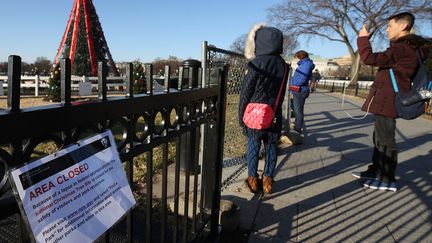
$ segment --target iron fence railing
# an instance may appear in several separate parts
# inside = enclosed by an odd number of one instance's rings
[[[0,112],[0,180],[0,241],[29,242],[29,231],[7,183],[7,172],[10,168],[19,166],[45,154],[53,152],[84,137],[109,129],[113,132],[118,150],[128,179],[138,203],[124,218],[102,236],[101,241],[108,242],[183,242],[198,241],[218,233],[218,224],[225,117],[227,65],[214,65],[205,72],[213,78],[204,78],[201,68],[195,65],[180,67],[178,82],[175,89],[170,87],[169,66],[166,67],[166,74],[162,91],[155,92],[153,85],[151,64],[146,67],[147,75],[144,93],[138,95],[134,91],[133,67],[131,63],[127,65],[125,78],[127,95],[122,97],[108,97],[107,92],[107,66],[103,63],[99,63],[98,90],[99,99],[83,102],[73,101],[71,97],[71,65],[69,59],[61,59],[61,103],[43,107],[20,108],[20,77],[21,59],[17,56],[9,56],[8,108]],[[154,180],[155,176],[161,177],[159,183]],[[202,160],[198,160],[198,155],[201,151]]]
[[[241,86],[245,73],[247,66],[248,60],[241,54],[231,51],[222,49],[217,47],[213,45],[209,45],[206,47],[207,53],[207,61],[210,68],[213,64],[222,63],[227,63],[230,67],[228,74],[227,89],[227,94],[240,94]]]
[[[230,131],[230,134],[225,134],[225,138],[228,142],[231,135],[235,134],[242,137],[242,131],[238,125],[238,104],[241,87],[247,67],[248,60],[242,54],[219,48],[213,45],[209,45],[204,41],[203,59],[204,58],[203,62],[210,68],[215,65],[223,63],[229,66],[227,81],[227,93],[229,97],[229,101],[226,108],[228,117],[226,121],[226,130]],[[224,152],[224,158],[229,158],[241,156],[245,153],[234,152],[234,155],[227,147]],[[239,148],[244,147],[240,143]]]
[[[21,94],[32,95],[36,96],[48,94],[49,88],[49,76],[42,76],[36,75],[34,76],[21,76]],[[72,76],[71,81],[71,85],[72,91],[80,91],[82,83],[88,83],[88,88],[97,90],[98,83],[98,77],[88,77],[84,76],[80,77],[76,76]],[[116,93],[122,93],[123,87],[125,85],[124,81],[125,77],[107,77],[107,86],[109,91],[117,91]],[[7,76],[0,76],[0,96],[7,94]],[[115,93],[111,92],[109,93]]]

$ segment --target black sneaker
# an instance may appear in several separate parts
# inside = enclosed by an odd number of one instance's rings
[[[299,134],[303,134],[302,133],[301,129],[294,128],[293,130]]]
[[[367,171],[361,172],[352,172],[352,176],[354,176],[354,177],[359,179],[364,180],[376,179],[377,177],[376,173],[368,170]]]

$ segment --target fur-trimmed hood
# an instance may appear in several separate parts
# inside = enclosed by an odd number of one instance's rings
[[[411,48],[416,49],[421,51],[424,58],[426,58],[432,47],[432,40],[423,38],[423,37],[414,34],[410,34],[410,35],[405,36],[391,42],[391,45],[402,43],[406,44],[411,47]]]
[[[278,29],[273,27],[266,27],[265,24],[255,24],[251,29],[248,34],[245,45],[245,57],[250,60],[260,55],[278,55],[282,54],[283,48],[283,36],[282,32]]]
[[[431,41],[424,38],[420,36],[413,34],[411,34],[406,36],[396,39],[398,40],[392,41],[392,44],[397,43],[403,42],[414,48],[420,48],[426,45],[430,45],[429,46],[432,44]]]

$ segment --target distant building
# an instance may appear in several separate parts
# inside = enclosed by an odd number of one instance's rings
[[[351,57],[348,53],[348,55],[344,55],[344,56],[332,59],[333,62],[337,63],[340,67],[344,67],[351,66]]]

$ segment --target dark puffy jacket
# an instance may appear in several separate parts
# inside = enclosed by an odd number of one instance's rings
[[[261,137],[268,135],[269,140],[275,141],[279,138],[281,131],[282,121],[282,111],[281,106],[284,97],[287,80],[283,88],[276,113],[276,124],[271,128],[264,130],[258,130],[246,128],[242,120],[246,107],[248,103],[264,103],[273,106],[282,83],[285,67],[289,73],[289,67],[281,56],[282,50],[283,36],[281,31],[275,28],[269,27],[262,27],[255,31],[256,36],[251,37],[256,50],[249,53],[255,53],[256,57],[248,63],[247,73],[243,81],[240,97],[239,108],[239,120],[240,126],[244,127],[245,131],[248,136]],[[252,51],[247,49],[250,45],[246,44],[246,49],[245,53],[248,58],[247,51]]]
[[[371,86],[368,97],[363,105],[362,110],[366,112],[370,103],[369,112],[380,115],[396,119],[397,115],[395,105],[395,93],[393,88],[389,70],[391,67],[394,71],[395,77],[400,92],[409,92],[412,81],[418,69],[419,65],[417,54],[417,49],[425,59],[431,47],[430,42],[416,35],[408,35],[391,42],[390,47],[383,52],[379,52],[373,53],[368,37],[359,37],[357,40],[360,57],[364,64],[378,67],[378,71],[376,75],[375,80]]]
[[[311,78],[311,80],[318,82],[320,81],[322,77],[321,77],[320,73],[316,71],[317,72],[313,72]]]
[[[297,63],[298,65],[292,77],[291,81],[291,85],[298,86],[302,87],[301,88],[301,92],[303,93],[307,93],[309,92],[309,88],[308,83],[309,85],[309,80],[311,79],[312,71],[315,67],[315,66],[310,58],[303,58]],[[294,91],[290,91],[294,93],[296,92]]]

